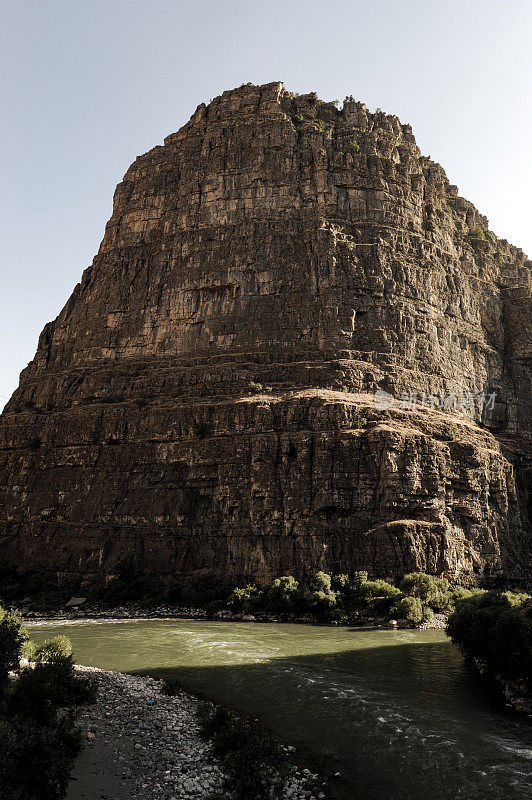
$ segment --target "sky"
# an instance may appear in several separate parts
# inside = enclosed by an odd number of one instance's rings
[[[528,0],[319,0],[186,0],[8,0],[0,0],[0,213],[0,409],[17,386],[19,373],[34,356],[39,334],[46,322],[55,318],[96,253],[112,208],[113,191],[132,161],[186,122],[198,104],[246,82],[262,83],[281,80],[291,92],[316,91],[323,100],[341,99],[350,94],[373,110],[378,107],[411,124],[421,151],[443,165],[451,182],[489,218],[491,230],[532,255],[530,212],[532,117],[532,2]]]

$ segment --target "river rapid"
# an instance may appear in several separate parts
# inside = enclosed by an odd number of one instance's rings
[[[532,796],[532,729],[483,692],[476,677],[466,673],[459,653],[442,631],[353,629],[345,627],[277,624],[180,621],[176,620],[78,621],[32,623],[31,636],[38,642],[61,633],[71,637],[77,664],[180,680],[186,688],[206,694],[214,700],[251,713],[280,735],[287,744],[300,744],[331,762],[331,770],[340,770],[351,786],[353,800],[526,800]]]

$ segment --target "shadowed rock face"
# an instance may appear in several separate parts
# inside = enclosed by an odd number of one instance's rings
[[[529,575],[530,527],[526,512],[526,484],[530,461],[531,264],[521,251],[490,233],[486,219],[449,184],[442,167],[420,155],[410,128],[382,112],[371,114],[362,103],[346,102],[341,110],[310,95],[291,97],[280,82],[261,86],[245,85],[202,105],[182,129],[135,161],[116,190],[113,210],[100,250],[57,319],[44,328],[37,350],[0,420],[0,557],[24,565],[101,582],[124,555],[133,557],[144,570],[158,576],[212,572],[236,581],[323,570],[368,569],[372,574],[391,577],[416,568],[471,580],[481,574]],[[467,416],[399,402],[403,393],[465,399]],[[392,407],[376,410],[373,395],[381,389],[396,397]],[[494,394],[488,409],[480,400]]]

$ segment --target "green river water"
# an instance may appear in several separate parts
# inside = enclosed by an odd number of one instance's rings
[[[532,735],[530,726],[506,713],[482,692],[476,679],[464,670],[461,656],[442,631],[369,630],[301,625],[156,620],[113,622],[39,623],[32,625],[32,638],[38,641],[63,632],[71,638],[77,663],[110,669],[180,679],[185,686],[202,692],[216,700],[251,713],[282,736],[285,743],[304,743],[309,750],[331,759],[353,787],[353,800],[523,800],[532,797]]]

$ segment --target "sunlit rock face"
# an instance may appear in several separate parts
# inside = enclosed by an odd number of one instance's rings
[[[530,466],[531,264],[521,251],[489,232],[487,220],[449,184],[442,167],[420,154],[409,126],[381,112],[370,113],[362,103],[347,100],[341,109],[311,95],[291,96],[280,82],[261,86],[245,85],[199,106],[186,126],[134,162],[116,190],[113,210],[100,250],[56,320],[45,327],[35,354],[0,420],[0,558],[24,566],[101,583],[126,555],[154,577],[214,574],[232,581],[265,580],[275,575],[365,569],[374,575],[394,577],[414,568],[471,581],[482,575],[520,577],[530,574],[530,527],[526,506]]]

